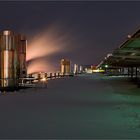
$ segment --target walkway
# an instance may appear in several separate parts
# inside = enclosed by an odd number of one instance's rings
[[[100,139],[127,138],[140,138],[140,90],[137,86],[125,79],[113,77],[105,77],[102,75],[93,75],[87,74],[74,77],[53,80],[49,81],[48,88],[30,89],[21,90],[15,93],[8,93],[8,95],[4,95],[0,96],[0,138],[31,138],[33,139],[37,138],[39,139],[43,138],[72,139],[89,139],[87,138],[93,139],[102,138]]]

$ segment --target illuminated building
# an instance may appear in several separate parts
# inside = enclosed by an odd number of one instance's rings
[[[26,77],[27,73],[26,62],[26,53],[27,41],[25,37],[26,36],[18,35],[18,50],[19,62],[19,66],[20,78]]]
[[[84,67],[80,66],[79,71],[81,73],[83,73],[83,68]]]
[[[25,37],[16,34],[11,31],[7,30],[0,32],[0,87],[1,89],[12,88],[18,87],[19,81],[20,78],[25,77],[26,77],[26,41]]]
[[[78,65],[76,64],[74,64],[74,74],[78,74]]]
[[[61,59],[61,75],[70,75],[70,60],[65,59]]]

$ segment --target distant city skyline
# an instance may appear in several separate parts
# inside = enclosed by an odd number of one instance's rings
[[[110,53],[117,47],[126,39],[128,34],[134,33],[140,26],[140,20],[139,16],[140,10],[140,1],[115,1],[117,2],[109,1],[87,1],[76,1],[78,2],[70,1],[51,1],[41,1],[43,2],[35,1],[29,1],[31,2],[23,1],[18,2],[16,1],[0,1],[0,30],[8,29],[27,35],[28,44],[27,55],[30,61],[34,61],[34,64],[43,60],[52,65],[50,70],[57,68],[61,58],[66,58],[71,59],[72,63],[83,64],[91,64],[96,65],[105,57],[107,53]],[[36,56],[30,53],[36,53]]]

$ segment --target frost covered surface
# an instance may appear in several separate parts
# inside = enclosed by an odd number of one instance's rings
[[[0,95],[0,138],[29,138],[36,139],[34,138],[42,139],[40,138],[73,139],[85,139],[89,138],[94,139],[101,138],[99,139],[132,138],[140,138],[140,88],[136,85],[125,78],[118,77],[109,77],[98,75],[87,74],[74,77],[51,80],[46,88],[37,88],[23,89],[19,91],[11,93],[10,92],[5,95]]]

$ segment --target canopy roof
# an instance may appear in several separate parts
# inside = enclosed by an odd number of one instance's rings
[[[140,66],[140,28],[139,30],[135,32],[132,36],[129,35],[127,40],[121,44],[118,48],[114,50],[112,54],[107,56],[102,62],[102,63],[98,65],[102,66],[101,65],[103,66],[107,64],[111,66],[120,67],[136,67]]]

